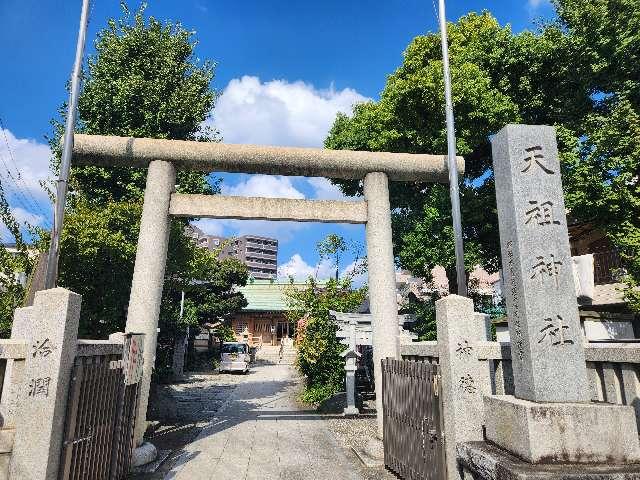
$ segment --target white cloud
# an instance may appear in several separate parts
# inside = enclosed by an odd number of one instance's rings
[[[282,221],[249,220],[209,219],[201,219],[193,223],[207,234],[224,236],[259,235],[275,238],[282,243],[287,242],[295,238],[296,232],[309,227],[309,223]]]
[[[230,81],[217,102],[211,119],[207,121],[220,131],[226,143],[321,147],[324,140],[338,112],[351,114],[353,105],[368,99],[349,87],[338,91],[332,88],[323,91],[301,81],[291,82],[280,80],[265,82],[254,76],[244,76]],[[222,184],[222,193],[226,195],[304,199],[307,191],[310,198],[323,199],[345,199],[339,189],[323,178],[312,178],[258,175],[253,175],[233,185]],[[293,239],[298,231],[311,227],[309,223],[224,220],[203,219],[195,223],[207,233],[228,235],[259,234],[274,237],[283,242]],[[300,190],[306,184],[311,188]]]
[[[255,197],[286,198],[302,199],[306,196],[295,188],[290,177],[263,175],[252,175],[246,180],[232,186],[222,185],[222,193],[226,195],[236,196]]]
[[[314,265],[311,265],[305,261],[299,253],[296,253],[286,262],[278,267],[278,278],[285,279],[292,277],[298,281],[303,281],[311,277],[320,280],[327,280],[335,276],[335,267],[333,261],[328,258],[322,259]],[[340,279],[348,275],[352,276],[353,285],[358,288],[366,284],[368,277],[366,269],[363,269],[363,259],[355,260],[340,271]]]
[[[51,204],[47,195],[40,185],[40,181],[46,181],[50,179],[49,164],[51,153],[48,146],[33,139],[18,138],[8,129],[0,129],[0,181],[14,216],[20,224],[28,223],[45,227],[49,226],[52,210]],[[10,236],[5,226],[0,224],[0,235],[8,240]]]
[[[333,264],[330,259],[323,259],[317,264],[313,266],[304,261],[300,254],[296,253],[285,263],[280,265],[278,268],[278,277],[284,279],[292,277],[296,280],[303,281],[311,277],[321,280],[325,280],[335,275],[335,272]]]
[[[313,177],[305,179],[311,185],[314,190],[314,198],[324,200],[359,200],[357,197],[346,197],[337,186],[331,183],[328,179],[320,177]]]
[[[23,235],[28,235],[27,225],[34,226],[44,226],[44,217],[26,210],[20,207],[11,208],[11,212],[14,218],[21,228]],[[11,243],[14,239],[5,224],[0,223],[0,237]]]
[[[532,12],[537,10],[545,6],[550,6],[551,4],[550,0],[528,0],[527,3],[528,8],[530,12]]]
[[[3,162],[0,162],[3,186],[9,184],[9,190],[14,189],[13,180],[7,179],[7,165],[20,188],[31,196],[26,198],[30,200],[32,196],[42,209],[49,208],[48,197],[40,185],[40,180],[46,180],[50,178],[49,163],[51,152],[48,146],[33,139],[18,138],[8,129],[0,130],[0,152]]]
[[[344,277],[348,275],[352,275],[352,280],[353,286],[358,288],[362,286],[367,283],[368,279],[368,272],[366,268],[365,261],[364,259],[355,259],[351,264],[344,268],[340,274],[341,277]]]
[[[240,78],[231,80],[217,102],[211,122],[219,129],[226,143],[278,145],[284,146],[317,147],[321,146],[338,112],[350,114],[355,103],[366,101],[368,99],[349,87],[339,91],[333,88],[322,90],[302,81],[290,82],[283,80],[275,80],[263,83],[257,76],[244,76]]]
[[[19,207],[12,209],[12,213],[14,217],[18,223],[23,224],[27,223],[31,225],[36,226],[42,225],[44,221],[44,216],[36,214]]]

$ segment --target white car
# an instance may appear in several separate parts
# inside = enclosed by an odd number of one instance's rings
[[[237,342],[226,342],[222,344],[221,357],[221,361],[219,369],[220,372],[235,372],[239,371],[244,373],[248,373],[250,362],[250,353],[248,344]]]

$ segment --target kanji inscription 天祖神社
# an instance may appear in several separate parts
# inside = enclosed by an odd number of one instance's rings
[[[497,203],[499,220],[507,311],[511,336],[515,391],[516,397],[541,402],[588,401],[586,366],[580,336],[579,321],[571,261],[558,155],[554,128],[541,126],[509,125],[496,135],[492,141]]]

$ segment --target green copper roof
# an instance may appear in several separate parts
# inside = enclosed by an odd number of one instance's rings
[[[245,287],[239,287],[239,291],[246,297],[248,304],[243,310],[248,311],[284,311],[288,310],[287,301],[285,294],[285,289],[291,286],[302,286],[302,283],[296,283],[292,284],[288,281],[252,280],[250,280]]]

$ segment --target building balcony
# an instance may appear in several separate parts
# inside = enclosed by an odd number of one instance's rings
[[[277,256],[276,252],[272,253],[260,253],[248,251],[246,251],[245,256],[245,258],[250,257],[263,259],[276,261],[277,260]]]

